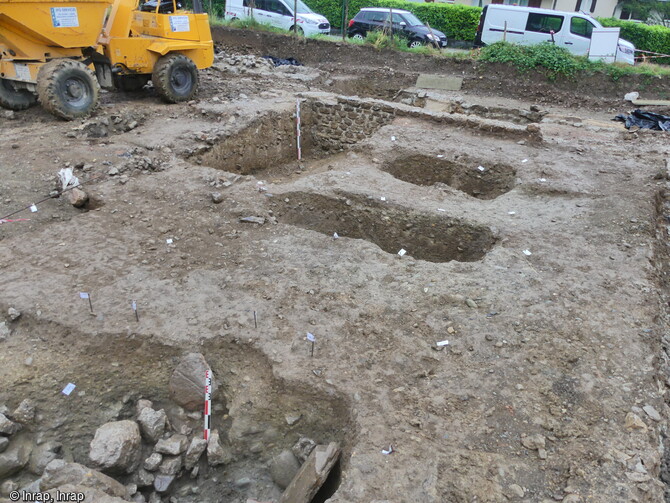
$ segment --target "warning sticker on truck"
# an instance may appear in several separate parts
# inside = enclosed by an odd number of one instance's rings
[[[77,7],[51,7],[51,13],[53,26],[59,28],[66,28],[79,27]]]
[[[170,16],[170,26],[172,32],[190,32],[189,16]]]
[[[23,64],[19,64],[15,63],[14,66],[16,79],[22,81],[26,81],[31,82],[31,75],[30,70],[27,65]]]

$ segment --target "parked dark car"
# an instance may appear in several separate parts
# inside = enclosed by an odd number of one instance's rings
[[[390,22],[391,8],[362,8],[349,23],[347,35],[355,39],[364,39],[367,33],[372,30],[392,30],[397,34],[402,34],[408,38],[408,46],[412,48],[419,47],[427,44],[431,44],[438,48],[447,46],[447,38],[444,33],[426,26],[412,13],[406,10],[392,9],[392,23]]]

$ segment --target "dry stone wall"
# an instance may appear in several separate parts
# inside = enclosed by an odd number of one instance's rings
[[[358,103],[345,99],[339,98],[335,100],[324,99],[308,100],[308,121],[309,133],[314,143],[328,150],[339,149],[356,143],[370,136],[383,126],[391,122],[395,115],[395,110],[392,106],[366,101]]]
[[[541,130],[537,124],[521,125],[495,120],[480,118],[463,114],[429,111],[407,105],[376,100],[314,92],[301,94],[304,99],[302,122],[304,133],[313,144],[328,150],[337,150],[346,148],[372,135],[380,128],[390,123],[397,117],[407,117],[439,123],[449,127],[464,128],[489,136],[494,136],[536,143],[542,142]]]

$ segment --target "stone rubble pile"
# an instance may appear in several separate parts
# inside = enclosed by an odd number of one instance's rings
[[[36,404],[25,399],[11,413],[5,405],[0,405],[0,481],[0,503],[14,490],[36,493],[76,492],[85,494],[86,500],[98,503],[149,503],[195,501],[206,503],[214,500],[199,493],[198,477],[216,475],[211,471],[235,462],[232,442],[243,437],[245,442],[263,432],[243,420],[226,433],[213,429],[208,442],[203,439],[201,410],[204,399],[204,375],[209,366],[201,353],[192,353],[184,355],[176,366],[169,381],[170,398],[179,406],[174,417],[145,399],[138,399],[132,417],[108,422],[98,427],[89,447],[87,466],[64,459],[63,445],[53,441],[41,441],[36,422]],[[311,439],[302,437],[291,449],[285,449],[271,459],[267,469],[274,483],[283,490],[289,486],[317,446]],[[323,482],[324,474],[320,472],[300,482],[312,489]],[[235,482],[236,487],[244,487],[252,483],[252,479],[242,478]],[[20,486],[17,481],[33,480],[26,486]],[[259,450],[253,446],[249,450],[254,452]]]

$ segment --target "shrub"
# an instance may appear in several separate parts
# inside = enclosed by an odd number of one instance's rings
[[[497,42],[481,49],[479,57],[481,61],[495,62],[511,64],[522,72],[537,68],[545,70],[549,78],[553,80],[560,75],[565,76],[574,76],[577,72],[590,69],[591,65],[587,58],[572,55],[569,51],[548,42],[530,46],[524,46],[502,42]]]

